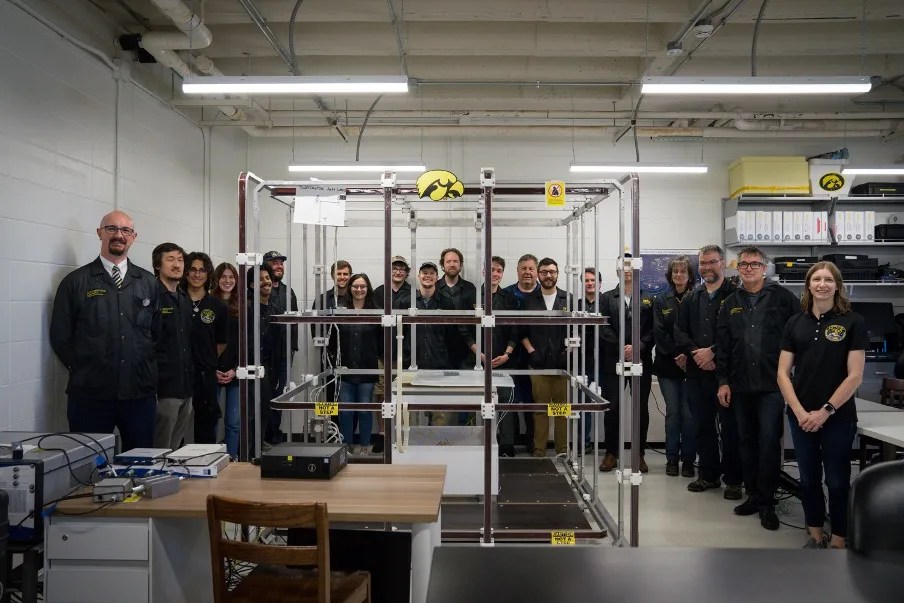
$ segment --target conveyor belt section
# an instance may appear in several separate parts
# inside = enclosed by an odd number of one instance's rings
[[[551,531],[574,530],[577,539],[600,539],[606,536],[605,529],[590,522],[588,514],[584,511],[566,477],[557,470],[552,459],[499,459],[500,491],[492,506],[492,524],[495,541],[538,541],[549,542]],[[484,510],[482,501],[459,498],[446,498],[442,505],[443,541],[473,541],[478,539],[483,525]]]

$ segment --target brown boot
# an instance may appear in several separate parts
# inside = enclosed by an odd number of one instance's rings
[[[641,473],[647,473],[649,472],[649,468],[645,460],[644,456],[640,457],[639,469]]]
[[[618,461],[617,457],[610,453],[606,453],[598,469],[603,472],[608,472],[613,470],[617,465]]]

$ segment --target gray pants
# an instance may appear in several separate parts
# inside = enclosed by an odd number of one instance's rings
[[[192,397],[182,399],[176,398],[158,398],[155,422],[154,443],[154,448],[178,449],[187,429],[192,413]]]

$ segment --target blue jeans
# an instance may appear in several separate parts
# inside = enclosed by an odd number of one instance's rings
[[[666,410],[665,417],[665,445],[667,461],[678,462],[679,459],[686,463],[693,464],[696,456],[696,446],[694,436],[694,425],[687,394],[686,382],[685,378],[668,378],[660,377],[658,380],[665,403]]]
[[[731,400],[738,426],[739,444],[745,488],[759,506],[775,506],[774,495],[778,487],[782,460],[781,438],[783,434],[785,402],[780,392],[752,393],[733,393]]]
[[[373,417],[372,411],[359,412],[351,411],[341,411],[339,417],[339,428],[345,444],[352,445],[354,435],[354,419],[356,414],[358,419],[359,444],[363,446],[370,446]],[[348,403],[371,403],[375,383],[371,382],[363,383],[351,383],[344,381],[340,384],[339,397],[339,402]]]
[[[714,375],[706,375],[701,378],[687,378],[686,383],[686,390],[694,422],[694,433],[699,459],[699,477],[708,481],[718,482],[721,478],[726,485],[740,485],[742,481],[741,460],[738,447],[738,431],[733,407],[725,408],[720,405],[717,398],[718,382]],[[721,437],[721,463],[720,460],[720,435]]]
[[[227,451],[232,458],[238,458],[240,426],[240,397],[239,384],[237,379],[233,379],[228,385],[220,387],[220,390],[225,392],[225,415],[224,419],[225,433],[225,442],[227,447]]]
[[[789,423],[800,474],[800,490],[806,525],[815,528],[824,526],[826,510],[822,487],[824,467],[825,473],[825,482],[828,492],[828,505],[832,534],[846,538],[851,469],[850,453],[857,426],[854,421],[830,417],[817,432],[804,432],[799,426],[795,417],[791,413]]]
[[[115,428],[119,429],[121,440],[121,451],[127,451],[136,448],[153,448],[157,400],[154,396],[130,400],[102,400],[73,395],[68,395],[67,414],[70,432],[112,434]]]

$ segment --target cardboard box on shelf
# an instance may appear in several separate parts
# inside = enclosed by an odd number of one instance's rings
[[[741,194],[780,195],[790,194],[795,195],[809,195],[810,189],[808,165],[804,156],[743,156],[729,166],[729,197],[734,198]]]

